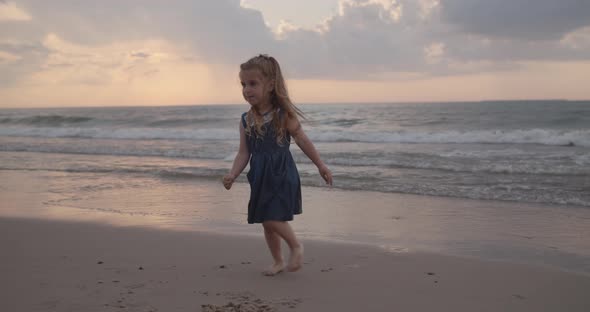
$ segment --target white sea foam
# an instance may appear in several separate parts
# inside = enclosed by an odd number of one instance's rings
[[[38,127],[33,128],[25,127],[0,127],[0,136],[42,137],[59,138],[59,137],[70,138],[79,138],[120,139],[158,139],[181,140],[239,140],[239,136],[235,129],[166,129],[144,128],[82,128],[66,127],[62,128]]]
[[[350,130],[334,131],[322,131],[320,127],[308,130],[309,137],[315,142],[356,142],[379,143],[423,143],[446,144],[451,143],[474,144],[531,144],[554,145],[570,145],[590,147],[590,130],[555,130],[551,129],[507,130],[444,131],[436,132],[410,131],[354,131]],[[50,127],[10,127],[0,127],[0,136],[43,137],[66,137],[112,139],[157,139],[180,140],[219,140],[223,141],[240,140],[236,129],[228,128],[173,129],[139,128],[90,128],[62,127],[58,128]]]
[[[489,144],[532,144],[555,145],[573,145],[590,147],[590,130],[564,130],[566,131],[543,129],[532,129],[528,130],[490,130],[456,131],[425,132],[417,131],[373,132],[331,131],[310,131],[310,137],[316,141],[323,142],[359,142],[382,143],[437,143],[441,144],[450,143],[459,143],[472,144],[476,143]]]

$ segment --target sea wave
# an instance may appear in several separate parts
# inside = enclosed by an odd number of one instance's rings
[[[451,131],[428,132],[414,131],[372,132],[328,131],[313,131],[309,134],[315,141],[324,142],[358,142],[381,143],[422,143],[445,144],[451,143],[476,144],[529,144],[581,146],[590,147],[590,130],[565,130],[543,129],[524,129],[522,130],[491,130]]]
[[[133,145],[127,145],[123,144],[115,145],[95,144],[97,145],[88,144],[84,145],[80,144],[31,144],[7,143],[9,144],[0,144],[0,151],[9,152],[28,152],[69,154],[94,155],[131,156],[141,156],[198,159],[223,159],[226,153],[222,151],[230,148],[221,145],[217,149],[201,148],[197,148],[193,149],[189,148],[182,149],[166,148],[167,147],[157,148],[153,147],[149,148]],[[233,156],[230,160],[228,157],[228,161],[233,161]]]
[[[0,124],[24,124],[29,125],[52,126],[61,126],[67,124],[74,124],[85,123],[94,119],[90,117],[76,116],[49,115],[48,115],[39,115],[35,116],[21,117],[16,117],[0,118]]]
[[[184,118],[168,118],[156,120],[149,121],[145,121],[145,126],[150,127],[159,127],[163,128],[168,127],[172,128],[176,127],[193,126],[199,124],[212,124],[234,120],[234,118],[229,119],[227,118],[216,118],[205,116],[206,117]],[[143,123],[137,122],[138,125]]]
[[[186,117],[175,117],[131,116],[110,116],[106,119],[102,118],[79,116],[53,114],[51,115],[38,115],[22,117],[0,117],[0,125],[21,125],[36,127],[56,128],[78,126],[84,127],[95,126],[106,128],[113,126],[132,128],[135,127],[158,128],[172,128],[201,125],[202,124],[212,124],[229,121],[233,121],[235,118],[206,116]]]
[[[549,166],[545,163],[540,161],[536,162],[532,161],[528,162],[485,162],[473,164],[465,164],[459,160],[453,161],[443,161],[426,157],[418,157],[411,159],[386,159],[332,158],[328,155],[325,161],[331,165],[354,166],[373,166],[394,168],[415,169],[421,169],[456,172],[482,173],[501,174],[516,174],[549,175],[586,176],[590,175],[590,167],[576,164],[571,162]],[[312,162],[303,158],[297,160],[306,163]]]
[[[91,127],[87,128],[79,127],[65,127],[61,128],[39,127],[30,128],[28,127],[0,127],[0,136],[40,137],[57,138],[118,139],[150,139],[189,140],[225,140],[240,139],[236,129],[209,129],[205,128],[197,129],[169,129],[147,128],[105,128]]]
[[[543,175],[586,176],[590,175],[590,153],[573,152],[569,153],[553,151],[554,154],[548,155],[520,154],[504,155],[499,159],[496,154],[478,153],[467,153],[471,157],[465,157],[466,153],[440,153],[398,152],[357,151],[353,152],[327,151],[323,150],[322,155],[323,160],[330,165],[353,168],[371,167],[382,168],[419,169],[454,172],[486,173],[495,174],[520,174]],[[22,142],[2,140],[0,146],[0,151],[11,152],[33,152],[90,155],[137,156],[211,160],[218,160],[226,162],[232,162],[236,156],[237,143],[227,144],[216,142],[193,144],[185,144],[181,143],[158,145],[151,144],[145,145],[141,142],[129,142],[129,144],[118,144],[117,140],[101,141],[96,144],[84,144],[66,139],[59,139],[59,144],[53,140],[49,142],[41,142],[34,138],[31,142]],[[310,160],[298,148],[293,148],[293,156],[299,164],[311,164]]]
[[[487,130],[426,132],[416,131],[343,131],[324,130],[320,128],[309,129],[308,135],[315,142],[355,142],[378,143],[412,143],[449,144],[453,143],[466,144],[534,144],[564,146],[579,146],[590,147],[590,130],[565,130],[543,129],[513,130]],[[196,140],[209,141],[214,140],[228,141],[240,139],[235,128],[149,128],[143,127],[131,128],[70,127],[42,127],[0,126],[0,136],[41,137],[60,137],[112,139],[157,139],[180,140]]]
[[[372,175],[335,173],[335,183],[333,187],[341,189],[352,190],[437,196],[454,197],[477,199],[543,203],[582,206],[590,207],[590,199],[586,193],[575,190],[564,190],[545,187],[538,189],[527,184],[512,183],[508,184],[500,183],[500,180],[480,180],[467,184],[453,184],[439,183],[435,181],[423,181],[423,183],[415,183],[401,182],[395,178],[391,179],[386,176],[382,177]],[[0,170],[46,171],[80,173],[135,174],[144,174],[153,176],[157,178],[174,180],[187,179],[205,179],[218,181],[220,177],[227,173],[228,168],[194,167],[161,168],[147,167],[104,167],[87,165],[62,168],[37,166],[33,167],[17,167],[0,165]],[[302,185],[310,187],[319,187],[324,184],[318,177],[316,172],[300,171]],[[237,182],[248,182],[244,173],[237,178]]]

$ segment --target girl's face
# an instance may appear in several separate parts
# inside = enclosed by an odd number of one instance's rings
[[[244,98],[248,103],[254,107],[259,109],[264,107],[270,104],[270,94],[272,90],[272,86],[271,82],[263,76],[259,70],[254,69],[248,70],[241,71],[239,75],[242,88],[242,93]]]

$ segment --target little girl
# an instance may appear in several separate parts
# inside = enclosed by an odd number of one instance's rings
[[[297,239],[288,221],[293,220],[294,215],[302,213],[301,187],[298,172],[289,149],[291,137],[317,167],[320,174],[327,184],[332,185],[332,173],[322,161],[314,146],[302,129],[298,116],[304,118],[303,114],[291,101],[287,93],[286,85],[278,63],[274,58],[266,55],[259,55],[241,64],[239,74],[244,99],[251,105],[250,109],[242,115],[239,126],[240,138],[240,145],[231,170],[223,179],[224,187],[229,190],[236,178],[250,161],[250,169],[247,175],[251,190],[250,200],[248,206],[248,223],[262,223],[267,244],[275,263],[262,273],[269,275],[274,275],[282,271],[285,267],[281,251],[281,239],[285,240],[290,249],[290,256],[286,269],[291,272],[299,270],[303,262],[303,247]]]

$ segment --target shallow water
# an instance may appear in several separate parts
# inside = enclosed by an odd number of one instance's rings
[[[310,187],[303,187],[303,212],[292,224],[302,240],[323,240],[345,243],[357,243],[375,245],[392,252],[407,252],[422,251],[490,259],[540,264],[590,274],[590,209],[580,207],[461,199]],[[230,234],[262,236],[261,226],[245,224],[249,186],[238,182],[229,192],[215,179],[169,178],[140,173],[85,172],[0,170],[0,216],[98,222],[122,226],[143,226],[178,230],[205,231]],[[77,159],[78,163],[92,163],[92,159]],[[156,166],[157,158],[147,162]]]

